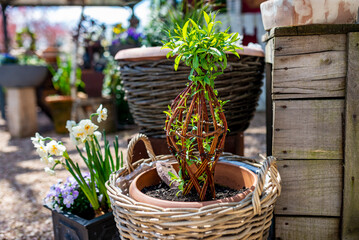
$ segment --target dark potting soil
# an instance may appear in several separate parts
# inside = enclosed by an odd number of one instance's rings
[[[141,191],[148,196],[164,200],[173,201],[191,202],[200,201],[199,197],[197,193],[194,189],[188,194],[184,196],[180,193],[178,193],[179,189],[172,189],[168,187],[165,183],[161,182],[160,184],[151,186],[145,188]],[[221,199],[234,196],[247,190],[248,188],[243,187],[243,188],[239,190],[235,190],[227,187],[215,184],[215,188],[216,194],[216,198],[212,199],[211,194],[207,188],[206,200],[213,200]]]

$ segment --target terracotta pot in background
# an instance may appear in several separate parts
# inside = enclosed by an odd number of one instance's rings
[[[57,61],[57,57],[59,56],[60,52],[58,48],[56,47],[47,47],[42,53],[41,57],[49,64],[56,65]]]
[[[71,112],[72,108],[73,100],[70,96],[63,96],[58,95],[54,96],[48,96],[44,99],[48,105],[49,106],[52,117],[54,124],[56,134],[57,133],[64,134],[69,132],[66,128],[66,122],[71,119]]]
[[[140,174],[134,179],[129,188],[129,193],[132,198],[139,202],[150,204],[165,208],[199,208],[207,205],[224,202],[238,202],[245,198],[249,193],[253,191],[257,182],[257,175],[251,171],[243,167],[229,163],[217,162],[214,179],[216,184],[239,190],[244,186],[248,189],[242,193],[238,194],[233,197],[209,201],[197,202],[189,202],[171,201],[163,200],[151,197],[141,192],[143,188],[158,184],[160,183],[160,179],[155,168],[149,170]],[[178,172],[178,164],[174,162],[173,166]]]

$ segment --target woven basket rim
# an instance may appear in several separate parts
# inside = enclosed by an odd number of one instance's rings
[[[265,239],[268,235],[272,220],[274,207],[276,201],[281,192],[280,179],[274,157],[268,157],[262,162],[257,164],[251,161],[252,159],[239,156],[232,154],[227,154],[226,159],[242,162],[246,159],[253,165],[258,168],[258,183],[254,191],[240,202],[224,203],[217,203],[198,208],[163,208],[149,204],[138,202],[133,199],[125,192],[130,183],[130,179],[117,183],[118,177],[126,176],[137,167],[141,164],[152,162],[156,160],[168,160],[174,156],[170,155],[163,155],[155,156],[151,145],[147,137],[143,134],[139,134],[130,141],[128,149],[127,157],[132,155],[134,146],[140,139],[144,142],[150,158],[146,159],[142,159],[134,163],[131,162],[131,157],[126,160],[125,166],[122,170],[112,173],[109,180],[106,183],[107,191],[109,195],[117,227],[120,233],[121,239],[190,239],[194,240],[199,239],[246,239],[250,240],[259,239]],[[120,184],[124,192],[117,186]]]
[[[161,47],[148,47],[144,48],[138,47],[140,48],[133,48],[121,50],[116,54],[115,59],[115,60],[124,61],[128,61],[149,60],[153,60],[166,59],[166,54],[171,50],[169,49],[161,49]],[[255,56],[260,57],[264,57],[264,51],[261,49],[246,46],[242,46],[243,50],[237,50],[238,54],[241,55]]]

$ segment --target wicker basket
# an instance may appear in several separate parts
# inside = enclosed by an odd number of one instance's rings
[[[176,208],[170,209],[165,209],[151,205],[137,202],[128,195],[128,187],[132,178],[129,178],[133,170],[137,171],[145,163],[149,163],[155,160],[163,160],[174,159],[169,155],[163,155],[155,157],[151,145],[146,137],[140,134],[130,141],[128,152],[126,166],[125,168],[112,174],[109,181],[106,184],[117,226],[119,230],[121,239],[264,239],[268,236],[275,202],[281,191],[280,182],[280,176],[277,170],[274,157],[269,157],[262,163],[257,163],[253,160],[226,153],[220,158],[231,161],[243,162],[258,167],[258,183],[254,191],[240,202],[224,203],[213,204],[198,209],[194,208],[180,209]],[[131,156],[133,152],[133,148],[138,140],[144,140],[150,159],[142,159],[135,163],[131,163]],[[119,177],[129,180],[116,183]]]
[[[136,124],[140,126],[142,132],[149,136],[156,137],[165,137],[165,133],[163,129],[166,117],[164,112],[175,98],[185,87],[188,80],[190,69],[182,63],[176,72],[173,68],[174,59],[166,59],[167,52],[158,48],[136,49],[121,50],[116,57],[119,62],[121,69],[121,76],[132,116]],[[215,86],[221,100],[224,101],[230,100],[224,106],[227,121],[232,134],[239,132],[243,132],[248,127],[256,108],[261,91],[262,82],[264,67],[264,56],[262,51],[245,48],[244,51],[239,51],[240,59],[231,54],[228,59],[228,65],[224,73],[216,79]]]

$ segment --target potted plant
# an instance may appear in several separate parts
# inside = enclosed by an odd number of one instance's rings
[[[176,97],[168,111],[166,111],[167,117],[165,128],[167,139],[167,143],[172,154],[176,157],[178,164],[178,176],[172,176],[174,181],[178,181],[179,188],[183,195],[188,195],[193,188],[198,194],[200,201],[216,199],[214,174],[220,155],[223,151],[228,128],[223,109],[224,102],[218,99],[218,93],[214,89],[214,80],[221,74],[227,66],[227,59],[226,52],[230,52],[239,57],[236,49],[240,48],[235,44],[239,39],[238,34],[228,34],[228,29],[224,32],[215,33],[214,29],[219,22],[215,22],[215,13],[213,17],[204,12],[203,13],[207,25],[201,27],[191,19],[186,22],[182,28],[178,27],[174,36],[170,36],[170,40],[162,47],[172,49],[166,56],[171,57],[176,56],[174,68],[177,69],[181,60],[192,68],[188,78],[190,82],[184,90]],[[145,177],[138,177],[130,187],[130,194],[134,199],[139,200],[136,194],[141,191],[134,191],[136,184],[145,187],[148,183],[135,183]],[[243,176],[247,175],[240,174],[243,183],[236,182],[235,186],[244,186]],[[256,178],[252,178],[253,185]]]
[[[272,205],[275,200],[267,205],[261,206],[260,195],[264,188],[264,183],[268,170],[274,159],[268,158],[258,177],[246,167],[219,161],[225,144],[225,138],[228,131],[227,124],[223,109],[224,102],[218,99],[218,92],[214,89],[215,79],[223,72],[227,65],[227,53],[230,52],[238,57],[237,47],[238,34],[229,34],[228,31],[215,33],[214,29],[219,22],[215,22],[215,14],[209,16],[204,12],[205,25],[200,25],[191,19],[186,22],[182,28],[178,27],[163,48],[172,49],[166,56],[175,58],[174,69],[178,68],[180,61],[184,61],[191,69],[187,86],[175,99],[166,114],[165,130],[168,144],[173,156],[155,156],[147,138],[141,134],[129,143],[127,168],[111,175],[107,187],[121,236],[130,238],[167,239],[202,239],[228,238],[232,239],[255,238],[261,239],[268,232],[272,209],[261,210]],[[144,140],[151,159],[144,159],[132,164],[133,146],[139,140]],[[277,173],[272,172],[275,183],[270,185],[270,194],[278,194]],[[224,192],[231,192],[227,197],[216,198]],[[241,157],[225,154],[237,160]],[[163,162],[149,163],[156,160],[168,160]],[[169,183],[167,188],[161,181]],[[175,163],[168,161],[174,159]],[[173,190],[178,193],[173,195]]]
[[[70,79],[72,70],[72,62],[70,56],[67,56],[64,62],[59,57],[57,60],[57,67],[56,71],[50,64],[48,67],[53,76],[52,81],[54,87],[58,92],[60,94],[47,96],[45,100],[49,106],[52,117],[54,123],[56,133],[67,133],[66,125],[66,121],[71,118],[71,112],[72,108],[73,100],[71,96],[71,83]],[[76,80],[75,84],[76,88],[83,88],[84,84],[81,79],[81,69],[77,67],[76,72]]]
[[[86,172],[71,158],[62,142],[47,137],[43,137],[38,133],[31,139],[42,162],[46,163],[45,171],[51,175],[55,174],[55,169],[59,164],[66,169],[73,176],[63,183],[61,181],[52,187],[44,202],[46,206],[52,210],[55,239],[112,239],[117,233],[111,210],[110,201],[106,190],[105,183],[112,172],[121,168],[123,164],[122,154],[118,150],[118,137],[114,142],[114,155],[110,149],[110,145],[106,138],[105,133],[101,134],[97,129],[99,128],[92,119],[96,116],[98,124],[107,119],[107,109],[101,105],[95,113],[91,114],[90,118],[82,120],[78,123],[71,121],[67,121],[66,128],[69,130],[70,138],[77,147],[78,152],[86,166]],[[104,149],[103,151],[100,142],[103,135]]]

